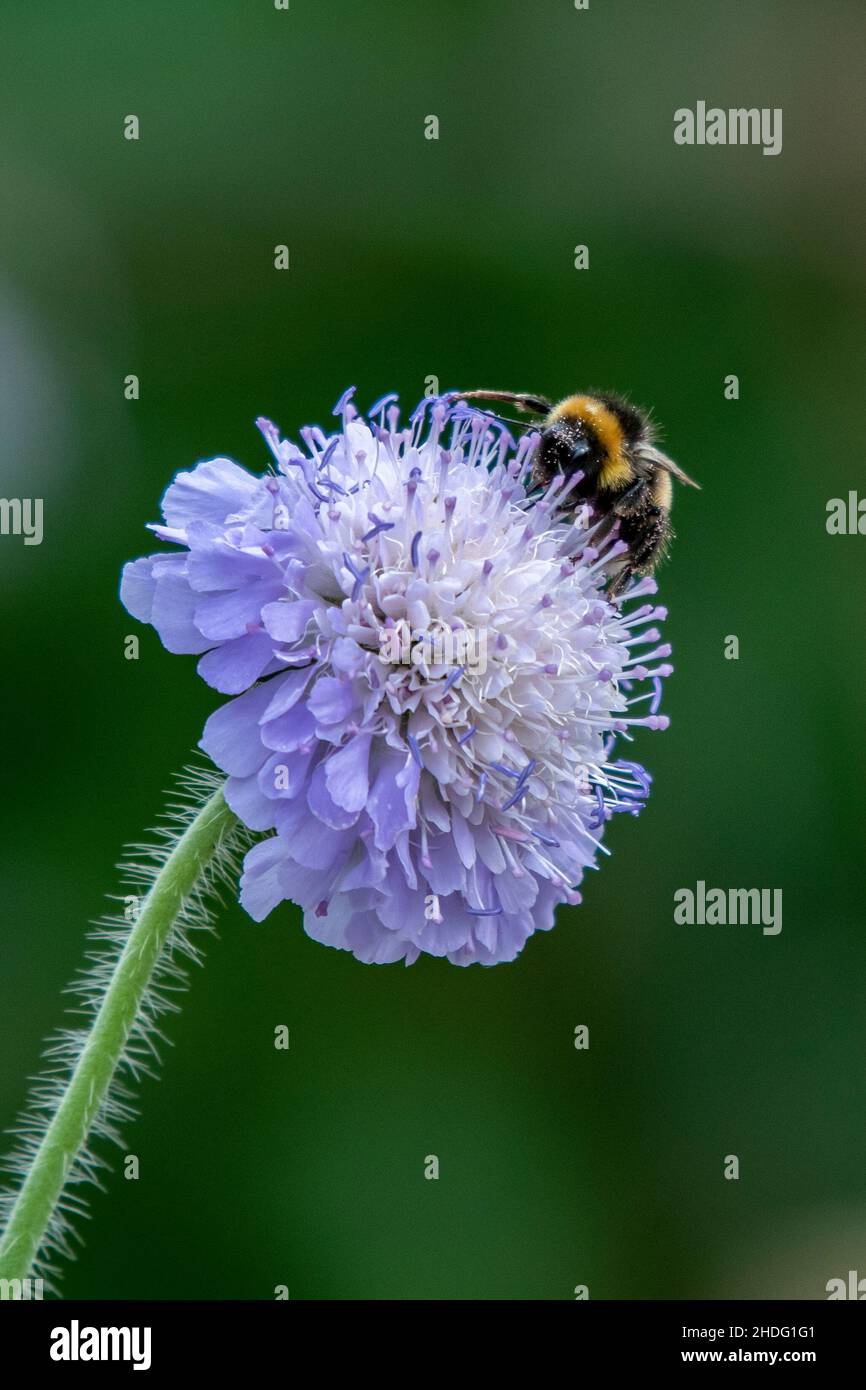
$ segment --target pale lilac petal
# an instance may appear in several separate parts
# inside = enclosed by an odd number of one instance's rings
[[[226,781],[224,788],[225,799],[230,808],[246,826],[255,831],[264,831],[274,827],[274,804],[263,795],[258,785],[258,776],[254,774],[247,777],[229,777]]]
[[[310,672],[305,669],[300,669],[279,677],[272,682],[270,688],[274,693],[260,720],[263,725],[290,710],[302,696],[310,678]]]
[[[405,958],[408,944],[398,933],[383,932],[378,918],[373,912],[367,912],[353,916],[343,932],[347,946],[360,961],[371,964],[389,964]]]
[[[371,789],[367,806],[368,812],[376,828],[375,843],[378,849],[385,851],[391,850],[401,832],[414,826],[416,813],[412,798],[407,799],[404,788],[398,785],[398,777],[404,769],[405,760],[401,754],[389,753],[382,760]]]
[[[268,798],[293,800],[305,789],[314,755],[312,748],[304,752],[295,752],[289,755],[282,751],[274,753],[265,761],[258,774],[258,785],[263,794]]]
[[[451,826],[455,847],[461,862],[466,869],[472,869],[476,859],[476,843],[472,828],[456,808],[452,811],[451,820]]]
[[[242,635],[252,627],[259,627],[262,603],[266,603],[279,591],[276,583],[270,580],[253,582],[239,589],[203,597],[197,596],[194,610],[196,624],[202,633],[215,641],[231,639]]]
[[[193,550],[189,558],[187,570],[191,588],[200,593],[212,593],[236,589],[267,578],[273,567],[270,559],[261,552],[257,553],[238,549],[223,542],[218,542],[200,550]]]
[[[206,654],[198,663],[197,671],[207,683],[222,693],[235,694],[243,692],[260,677],[273,659],[273,643],[266,633],[255,633],[230,641]]]
[[[292,859],[305,867],[328,870],[346,861],[356,838],[352,830],[338,830],[325,826],[311,815],[301,826],[291,840],[290,851]]]
[[[212,641],[201,633],[194,620],[196,597],[190,589],[185,578],[167,575],[156,580],[150,619],[167,651],[180,654],[199,654],[213,645]]]
[[[330,756],[324,765],[324,773],[328,791],[335,802],[349,812],[359,812],[366,804],[369,791],[368,766],[372,734],[358,734],[347,742],[344,747]]]
[[[216,710],[207,720],[199,745],[223,771],[238,777],[248,776],[259,769],[267,756],[267,750],[262,746],[257,719],[271,697],[267,682],[249,691]]]
[[[184,528],[189,522],[205,520],[221,523],[229,516],[249,508],[261,482],[227,458],[217,458],[200,464],[194,470],[180,473],[164,495],[162,506],[163,515],[169,527]]]
[[[245,856],[244,865],[240,886],[240,903],[254,921],[262,921],[284,898],[281,873],[284,861],[284,849],[278,837],[272,837],[252,847]]]
[[[153,557],[145,557],[128,563],[123,567],[120,591],[121,601],[130,613],[141,622],[150,623],[156,583],[153,576]]]
[[[460,949],[470,940],[473,930],[473,920],[461,907],[461,900],[456,897],[453,902],[447,899],[439,904],[442,912],[442,921],[425,920],[417,935],[417,943],[423,951],[436,956],[445,956]]]
[[[287,713],[263,724],[260,731],[260,736],[265,748],[286,752],[293,752],[313,738],[316,728],[316,721],[305,704],[299,703]]]
[[[361,807],[354,811],[347,810],[336,803],[330,794],[326,782],[326,764],[319,764],[312,775],[307,795],[307,802],[313,814],[324,824],[335,829],[344,829],[354,825],[358,818]]]
[[[357,702],[353,686],[349,683],[327,676],[318,679],[307,701],[310,710],[317,722],[323,725],[333,725],[348,717],[356,707]]]
[[[312,601],[306,600],[269,602],[261,610],[262,621],[267,631],[277,643],[292,644],[302,637],[317,606]]]
[[[431,842],[428,849],[429,865],[422,868],[431,891],[438,894],[448,895],[463,888],[466,881],[466,872],[460,860],[454,840],[450,836],[440,835]]]

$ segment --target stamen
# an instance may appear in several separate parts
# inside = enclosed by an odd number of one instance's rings
[[[343,552],[343,561],[345,566],[353,576],[355,580],[351,596],[353,601],[357,600],[363,586],[371,571],[369,565],[365,566],[363,570],[359,571],[354,564],[347,552]]]
[[[357,388],[355,386],[351,386],[341,395],[332,410],[332,415],[337,416],[342,415],[355,393]]]
[[[384,531],[394,529],[395,523],[382,521],[372,510],[368,515],[369,519],[374,522],[374,526],[366,533],[361,538],[363,542],[367,542],[374,537]]]
[[[367,412],[368,416],[373,415],[383,410],[388,406],[399,402],[399,397],[394,393],[388,393],[380,398],[372,405]],[[413,414],[414,418],[422,408],[420,405]]]
[[[519,781],[515,791],[510,799],[499,808],[502,811],[510,810],[527,792],[528,788],[525,783],[521,784]]]
[[[561,848],[561,842],[552,836],[547,835],[536,829],[533,829],[532,834],[544,845],[551,848]]]

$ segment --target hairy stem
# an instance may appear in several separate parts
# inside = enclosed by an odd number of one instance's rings
[[[221,842],[238,826],[237,819],[225,803],[221,785],[206,801],[171,848],[154,878],[120,953],[74,1067],[36,1149],[12,1207],[0,1246],[0,1279],[13,1280],[27,1278],[57,1214],[63,1192],[91,1130],[106,1103],[113,1078],[139,1020],[156,969],[175,924],[208,871]]]

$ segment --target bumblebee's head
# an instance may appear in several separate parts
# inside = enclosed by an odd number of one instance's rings
[[[539,448],[538,472],[543,481],[549,481],[559,472],[569,477],[578,469],[585,475],[575,491],[587,495],[600,491],[620,491],[635,477],[629,447],[646,432],[645,418],[632,407],[612,396],[573,395],[557,404],[546,419]]]

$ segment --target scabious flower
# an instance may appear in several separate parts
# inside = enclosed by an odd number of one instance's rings
[[[615,741],[635,726],[666,727],[658,710],[669,647],[657,645],[663,609],[630,602],[656,592],[650,577],[635,582],[623,600],[605,597],[606,574],[624,548],[585,506],[572,515],[557,510],[573,483],[557,477],[544,495],[533,494],[529,474],[536,433],[515,440],[495,418],[446,398],[424,400],[402,428],[395,396],[386,396],[361,418],[349,390],[334,407],[339,429],[302,429],[303,447],[282,439],[270,421],[257,421],[276,465],[260,477],[221,457],[179,475],[166,492],[157,537],[182,549],[137,560],[124,568],[121,597],[133,616],[154,626],[168,651],[199,654],[198,672],[215,690],[235,697],[208,718],[200,745],[227,776],[225,800],[247,827],[268,834],[246,854],[241,903],[259,921],[286,899],[301,905],[308,934],[368,962],[415,961],[422,951],[462,965],[513,960],[533,931],[552,928],[557,905],[578,903],[582,873],[596,864],[606,822],[615,811],[638,812],[649,790],[649,775],[634,761],[612,758]],[[420,639],[433,630],[455,634],[454,651],[483,653],[484,659],[461,665],[443,658],[442,644],[415,643],[409,661],[393,634],[408,631]]]

